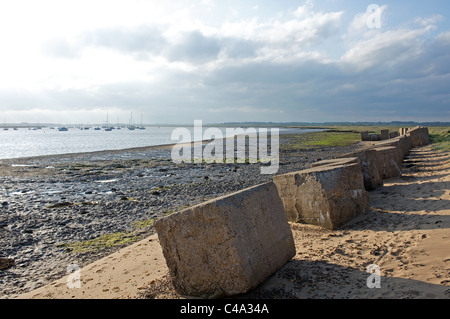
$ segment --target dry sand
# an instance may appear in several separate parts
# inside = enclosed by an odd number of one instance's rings
[[[338,230],[332,231],[309,225],[291,224],[296,244],[297,255],[281,269],[256,289],[241,297],[248,298],[450,298],[450,154],[433,151],[430,147],[412,149],[404,164],[402,177],[385,181],[384,186],[370,193],[372,209]],[[28,293],[22,294],[17,298],[69,298],[182,298],[171,287],[167,268],[156,236],[152,236],[80,269],[80,288],[68,288],[66,277]],[[368,288],[367,283],[376,283],[374,275],[367,272],[367,267],[374,264],[380,269],[379,288]]]

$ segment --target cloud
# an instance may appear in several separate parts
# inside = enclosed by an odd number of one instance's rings
[[[355,43],[342,57],[342,62],[345,64],[358,71],[362,71],[374,67],[389,65],[391,66],[413,58],[421,53],[422,47],[420,40],[421,36],[428,32],[428,29],[416,29],[414,30],[401,29],[397,30],[393,30],[374,32],[370,37]]]
[[[415,22],[421,26],[426,27],[426,26],[435,25],[439,22],[443,21],[445,19],[443,15],[438,14],[436,15],[431,16],[433,17],[429,17],[423,18],[425,17],[419,17],[415,19]]]
[[[221,49],[221,48],[217,40],[213,37],[207,37],[197,30],[193,32],[188,32],[180,36],[180,41],[169,46],[165,50],[163,55],[171,61],[183,61],[195,63],[201,63],[216,59]]]
[[[333,35],[338,33],[339,25],[343,14],[343,10],[338,12],[322,13],[310,13],[312,14],[301,18],[295,17],[286,21],[279,20],[275,19],[270,21],[259,22],[255,19],[247,20],[243,20],[235,22],[226,22],[222,25],[221,34],[226,36],[270,44],[278,45],[281,44],[299,44],[306,45],[319,42]]]
[[[377,11],[371,11],[370,5],[367,10],[363,12],[356,14],[353,19],[348,28],[346,37],[352,37],[356,35],[362,35],[366,33],[369,29],[368,25],[374,22],[376,15],[380,18],[380,27],[382,27],[386,24],[383,22],[388,6],[384,5],[382,6],[376,6]]]
[[[141,25],[131,28],[118,27],[112,28],[105,28],[99,29],[83,34],[84,42],[85,46],[101,47],[119,51],[124,53],[141,54],[156,54],[160,52],[166,44],[166,41],[158,27],[146,25]]]
[[[268,10],[260,3],[256,11],[253,4],[247,4],[247,15],[243,4],[234,6],[239,14],[235,17],[229,16],[229,4],[224,5],[219,2],[199,1],[195,7],[176,7],[173,14],[159,18],[153,11],[151,20],[127,24],[96,24],[91,28],[68,36],[52,35],[40,46],[44,57],[40,60],[36,58],[26,64],[17,63],[8,69],[11,76],[0,76],[0,109],[26,110],[32,107],[58,111],[76,111],[118,109],[152,113],[152,121],[168,122],[187,122],[200,118],[207,122],[251,120],[299,121],[353,120],[384,117],[392,119],[403,119],[406,113],[415,116],[448,114],[450,71],[450,31],[437,28],[443,20],[441,15],[413,18],[396,26],[383,23],[381,29],[368,29],[367,24],[368,13],[345,10],[318,11],[311,0],[301,6],[268,16],[258,15]],[[33,82],[32,88],[19,87],[27,79]],[[390,7],[382,6],[383,15],[389,13]],[[7,85],[15,74],[14,88]],[[424,111],[426,103],[433,103],[433,107]],[[194,15],[200,9],[207,17]],[[2,70],[9,64],[3,59]],[[33,72],[28,72],[29,65],[34,66]],[[160,10],[154,4],[151,9]]]
[[[202,4],[208,7],[211,7],[215,5],[213,0],[202,0]]]
[[[79,58],[81,53],[81,48],[77,45],[69,42],[66,38],[59,37],[55,37],[48,40],[44,43],[42,48],[44,54],[50,57],[70,59]]]

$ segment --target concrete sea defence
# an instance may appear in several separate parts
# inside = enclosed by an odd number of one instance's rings
[[[288,222],[313,224],[330,229],[336,229],[369,209],[369,191],[383,185],[383,180],[401,176],[401,165],[410,148],[425,145],[430,142],[427,128],[417,127],[412,129],[400,129],[400,137],[385,131],[380,134],[386,140],[368,145],[362,149],[339,158],[314,163],[310,169],[273,176],[273,182],[248,189],[195,206],[158,220],[155,225],[174,286],[181,294],[213,298],[234,295],[250,290],[276,271],[292,258],[295,252]]]
[[[343,158],[358,158],[360,163],[363,176],[364,186],[367,191],[375,189],[383,185],[383,179],[380,172],[379,165],[377,159],[377,154],[375,149],[363,149],[357,151],[346,154],[343,155]],[[334,159],[337,160],[343,160],[341,159]],[[320,162],[316,164],[322,164]]]
[[[362,172],[361,167],[359,163],[354,163],[339,165],[332,162],[330,165],[318,166],[307,170],[275,176],[274,181],[277,186],[281,198],[289,221],[294,222],[300,222],[317,225],[331,229],[335,229],[344,224],[362,212],[367,210],[369,206],[369,199],[368,194],[364,187]],[[358,159],[352,158],[351,161]]]
[[[244,293],[255,287],[281,267],[295,255],[295,247],[293,237],[280,199],[275,185],[270,182],[188,208],[176,214],[158,220],[155,225],[163,251],[175,288],[184,295],[212,298]]]

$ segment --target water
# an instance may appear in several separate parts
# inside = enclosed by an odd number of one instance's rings
[[[44,128],[36,130],[30,130],[26,128],[4,130],[0,130],[0,159],[6,159],[47,155],[88,152],[108,150],[114,150],[158,145],[173,144],[178,142],[178,140],[172,140],[171,136],[175,127],[146,127],[146,130],[128,130],[127,128],[117,129],[111,131],[88,129],[90,130],[82,130],[78,128],[69,128],[68,131],[60,131],[56,129]],[[308,129],[280,128],[280,134],[299,132],[304,133],[318,130]],[[226,128],[220,128],[225,138]],[[187,127],[193,136],[193,127]]]

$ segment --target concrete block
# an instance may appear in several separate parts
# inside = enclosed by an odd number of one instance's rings
[[[398,147],[389,146],[387,147],[381,147],[375,148],[377,161],[380,172],[383,179],[387,179],[402,176],[401,166],[401,162],[399,165],[398,157],[399,151]]]
[[[392,157],[392,159],[394,159],[396,163],[400,168],[401,166],[404,158],[405,152],[407,150],[404,149],[405,145],[404,144],[404,139],[400,140],[400,138],[395,138],[397,139],[391,139],[386,141],[382,141],[373,145],[369,148],[395,147],[395,151],[391,151]]]
[[[399,136],[400,136],[398,132],[391,132],[390,131],[389,136],[390,139],[395,138]]]
[[[401,128],[399,129],[399,133],[400,137],[402,135],[406,135],[408,131],[408,128]]]
[[[380,138],[380,134],[370,134],[370,140],[373,141],[379,141],[381,137]]]
[[[295,255],[295,247],[292,234],[275,184],[271,182],[250,188],[194,206],[156,221],[155,226],[159,239],[174,286],[181,294],[206,298],[214,298],[244,293],[260,284],[288,261]]]
[[[424,127],[416,126],[418,127],[413,128],[408,131],[407,135],[409,135],[411,139],[411,146],[414,147],[422,146],[427,145],[430,143],[428,128]]]
[[[388,140],[389,138],[389,130],[381,130],[380,133],[380,140]]]
[[[358,157],[350,156],[344,156],[341,158],[337,158],[325,160],[320,161],[312,164],[311,167],[328,166],[336,166],[350,164],[358,163],[359,164],[360,162]]]
[[[370,141],[370,139],[369,132],[365,131],[366,132],[362,132],[360,133],[361,137],[361,141]]]
[[[274,176],[273,180],[277,186],[288,220],[294,222],[298,222],[317,225],[330,229],[336,229],[369,208],[369,197],[367,192],[364,188],[363,178],[360,164],[349,164],[347,165],[325,166],[320,166],[305,170]]]
[[[378,164],[376,153],[375,149],[368,149],[366,148],[342,155],[342,157],[347,158],[358,158],[360,163],[363,175],[364,186],[367,191],[373,190],[383,185],[383,181]]]

